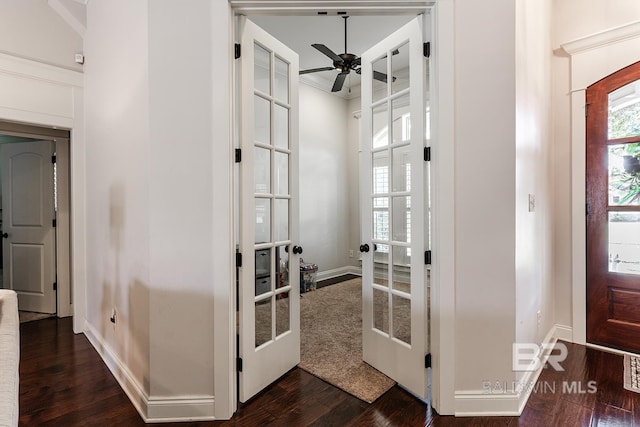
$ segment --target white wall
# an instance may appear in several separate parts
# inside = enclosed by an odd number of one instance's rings
[[[82,38],[48,5],[47,0],[3,0],[0,6],[2,13],[2,25],[0,25],[0,52],[45,63],[75,70],[81,70],[82,66],[74,62],[74,56],[76,52],[82,52]]]
[[[557,52],[551,59],[552,80],[553,152],[552,150],[554,192],[553,197],[554,239],[553,243],[556,311],[555,309],[556,324],[572,327],[572,294],[571,283],[572,279],[571,264],[572,259],[571,238],[572,219],[571,198],[571,126],[570,58]],[[561,44],[634,21],[640,20],[640,3],[623,0],[553,0],[552,47],[557,50]],[[585,212],[575,212],[574,215],[583,215]]]
[[[347,129],[348,113],[346,100],[301,83],[299,101],[300,114],[299,159],[300,181],[300,242],[304,252],[301,257],[306,261],[318,264],[320,272],[341,268],[349,265],[350,207],[352,203],[349,181],[352,165],[348,156],[349,141]]]
[[[87,60],[85,65],[86,175],[86,190],[87,228],[90,232],[87,242],[87,324],[94,330],[97,337],[124,366],[144,393],[150,393],[149,351],[150,331],[150,239],[149,230],[150,202],[149,189],[150,185],[149,72],[148,8],[146,2],[116,1],[90,1],[87,12],[88,25],[84,47]],[[114,307],[117,311],[117,323],[115,327],[108,321]]]
[[[214,161],[222,156],[226,165],[229,161],[228,121],[217,128],[212,104],[218,89],[228,87],[229,78],[215,81],[214,56],[228,54],[212,51],[212,21],[214,7],[209,0],[198,0],[183,4],[168,0],[143,2],[111,1],[91,1],[88,7],[88,26],[85,38],[86,123],[87,127],[87,228],[93,231],[87,245],[88,267],[87,312],[88,330],[103,356],[148,421],[187,418],[211,419],[214,412],[214,264],[213,247],[218,242],[224,252],[230,252],[230,219],[219,219],[229,236],[221,232],[214,237]],[[227,289],[231,286],[230,256],[223,260],[228,270],[218,272],[221,286]],[[218,204],[230,212],[223,192],[218,195]],[[117,310],[117,325],[109,323],[112,307]],[[222,186],[231,186],[228,175]]]
[[[361,230],[359,182],[360,178],[359,172],[360,168],[360,133],[361,119],[358,118],[361,110],[361,97],[356,97],[349,100],[347,106],[347,161],[349,165],[348,171],[349,201],[349,241],[348,248],[354,251],[354,257],[349,259],[349,265],[360,268],[360,258],[359,247],[363,242],[360,236]]]
[[[555,324],[552,270],[552,212],[550,152],[551,148],[550,113],[551,78],[550,73],[550,35],[551,29],[550,0],[532,2],[518,0],[516,8],[516,222],[516,343],[540,343]],[[534,195],[535,207],[532,213],[529,209],[529,194]]]
[[[493,0],[486,2],[457,2],[455,13],[455,85],[456,89],[455,134],[455,211],[456,247],[455,260],[456,316],[455,347],[457,392],[478,393],[484,381],[510,381],[514,375],[511,369],[511,344],[515,337],[515,303],[516,186],[515,47],[515,2],[507,0]],[[478,26],[479,21],[492,24]]]

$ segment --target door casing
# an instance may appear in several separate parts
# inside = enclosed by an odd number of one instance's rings
[[[58,210],[56,222],[56,264],[58,291],[56,296],[57,302],[57,309],[56,316],[61,317],[73,316],[71,276],[70,262],[71,258],[71,240],[70,231],[71,227],[70,184],[70,132],[66,130],[52,129],[0,121],[0,134],[7,135],[54,141],[56,145],[56,153],[58,192]]]
[[[353,10],[354,14],[415,13],[432,13],[431,37],[433,41],[432,70],[430,77],[432,116],[431,123],[432,149],[439,154],[431,161],[431,177],[438,185],[431,185],[433,208],[431,215],[432,230],[431,303],[431,349],[433,366],[437,367],[431,379],[432,395],[431,405],[442,415],[453,415],[455,411],[455,318],[450,314],[455,312],[454,217],[454,148],[452,142],[454,138],[454,56],[453,31],[455,19],[453,1],[438,1],[413,2],[400,5],[396,2],[364,6],[357,5],[348,1],[340,1],[321,8],[330,12]],[[222,365],[217,365],[215,371],[226,373],[224,386],[216,387],[216,392],[227,391],[226,396],[216,396],[216,401],[223,401],[229,405],[216,406],[216,417],[228,418],[236,411],[238,403],[235,379],[236,343],[237,328],[234,322],[230,322],[231,328],[227,331],[220,331],[222,336],[215,341],[226,344],[215,351],[222,356],[214,358]],[[236,16],[249,14],[294,15],[316,14],[318,9],[267,1],[258,5],[230,0],[229,29],[238,41]],[[228,302],[217,308],[230,311],[218,314],[225,319],[235,319],[236,280],[229,284]],[[233,87],[238,84],[234,63],[233,50],[229,49],[229,57]],[[232,118],[231,147],[235,149],[237,142],[237,128]],[[233,118],[236,110],[235,95],[231,95],[229,109]],[[238,216],[237,207],[232,203],[231,214],[237,226]],[[231,173],[234,188],[237,184],[235,174]],[[231,246],[230,253],[235,253],[235,246]]]

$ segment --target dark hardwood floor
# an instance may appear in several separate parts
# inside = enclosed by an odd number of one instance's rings
[[[640,395],[623,389],[623,357],[568,343],[568,359],[562,363],[565,373],[546,368],[539,377],[538,386],[520,417],[483,417],[465,418],[441,417],[399,387],[394,387],[370,406],[300,369],[294,369],[238,410],[232,420],[226,421],[174,424],[182,426],[256,426],[271,425],[294,426],[570,426],[640,426]],[[71,319],[50,319],[21,324],[20,405],[20,426],[140,426],[145,425],[127,397],[84,335],[73,335]],[[581,394],[574,385],[573,393],[563,390],[563,381],[581,383]],[[588,381],[596,381],[597,391],[589,394]]]

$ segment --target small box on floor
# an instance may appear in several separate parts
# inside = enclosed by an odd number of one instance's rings
[[[314,290],[316,290],[316,277],[318,268],[317,264],[309,263],[305,263],[303,259],[300,259],[300,292],[303,293]]]

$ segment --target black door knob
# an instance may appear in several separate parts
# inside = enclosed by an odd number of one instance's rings
[[[293,250],[292,248],[294,254],[302,254],[303,252],[303,251],[302,247],[298,246],[293,246]]]
[[[370,248],[368,244],[364,244],[360,245],[360,252],[369,252]]]
[[[8,232],[7,234],[6,232],[2,234],[3,239],[4,238],[8,238]]]

